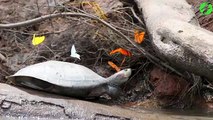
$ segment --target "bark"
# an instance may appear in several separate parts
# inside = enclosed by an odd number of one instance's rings
[[[170,1],[172,0],[135,0],[138,6],[142,12],[151,38],[152,38],[152,43],[154,49],[161,59],[168,61],[171,65],[184,71],[188,71],[194,73],[198,75],[207,77],[209,80],[213,81],[213,33],[204,29],[200,27],[191,6],[184,0]]]
[[[126,109],[114,106],[108,106],[100,104],[74,99],[69,98],[46,93],[27,89],[22,88],[18,88],[5,84],[0,84],[0,107],[1,105],[0,114],[0,119],[15,119],[19,118],[24,119],[62,119],[88,119],[86,120],[95,119],[99,119],[128,120],[141,120],[143,119],[148,120],[152,120],[156,119],[160,120],[171,119],[185,120],[204,119],[208,120],[210,118],[200,117],[181,116],[177,115],[168,115],[160,113],[149,111],[140,110],[136,111]]]

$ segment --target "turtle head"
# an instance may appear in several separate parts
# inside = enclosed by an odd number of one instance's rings
[[[122,70],[114,74],[108,78],[107,79],[109,80],[109,84],[118,85],[120,85],[128,80],[130,76],[132,71],[131,72],[131,68],[127,68],[127,69]]]
[[[111,96],[113,98],[117,98],[121,93],[122,95],[122,92],[119,86],[120,85],[128,80],[131,74],[131,69],[129,68],[127,69],[125,69],[114,74],[107,78],[106,84],[104,84],[101,86],[99,86],[94,89],[90,92],[88,96],[91,97],[95,96],[99,96],[106,93],[107,94]]]

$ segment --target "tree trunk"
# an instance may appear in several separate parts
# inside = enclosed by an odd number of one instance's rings
[[[152,120],[156,119],[160,120],[171,119],[187,119],[191,120],[200,118],[205,119],[209,118],[184,116],[171,115],[167,115],[160,113],[150,111],[146,111],[142,110],[138,111],[129,110],[122,108],[114,106],[108,106],[90,102],[74,99],[69,98],[46,93],[27,89],[22,88],[18,88],[5,84],[0,84],[0,103],[1,107],[0,112],[0,119],[13,119],[11,118],[18,119],[16,118],[34,119],[38,118],[43,119],[81,119],[88,119],[86,120],[94,119],[99,119],[103,120],[104,119],[109,120],[107,119],[120,120],[141,120],[143,119],[148,120]]]
[[[184,71],[188,71],[194,73],[198,75],[207,77],[209,80],[213,81],[213,33],[204,29],[200,27],[191,6],[184,0],[152,0],[135,0],[138,6],[143,13],[147,28],[148,28],[149,34],[152,39],[153,48],[159,56],[162,59],[169,62],[171,65]]]

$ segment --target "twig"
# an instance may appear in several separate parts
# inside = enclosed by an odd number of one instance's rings
[[[44,21],[48,19],[50,19],[58,17],[69,16],[84,17],[88,17],[88,15],[79,13],[74,13],[68,12],[66,13],[60,13],[45,15],[34,19],[28,20],[21,22],[14,23],[4,24],[0,24],[0,29],[3,28],[11,28],[24,27],[30,25],[31,25]]]
[[[209,85],[204,85],[201,87],[206,88],[212,90],[213,90],[213,87]]]
[[[132,7],[130,7],[131,12],[132,12],[134,17],[138,20],[143,27],[145,27],[145,25],[142,21],[137,15]]]
[[[144,23],[140,18],[135,12],[133,8],[134,7],[122,7],[124,8],[119,8],[112,11],[114,11],[126,9],[130,9],[133,15],[138,21],[142,26],[143,27],[145,27],[145,24]]]
[[[49,14],[51,11],[50,7],[49,0],[45,0],[47,1],[48,9]],[[48,19],[50,20],[51,27],[54,29],[53,20],[52,19]]]
[[[3,31],[13,32],[16,33],[24,35],[31,35],[31,36],[35,33],[30,33],[18,31],[9,29],[3,29]],[[57,34],[61,34],[59,33],[66,31],[66,29],[63,29],[63,30],[51,32],[41,33],[35,35],[41,36],[42,35]]]
[[[11,28],[22,27],[38,23],[45,20],[54,18],[59,17],[69,16],[78,17],[86,17],[92,19],[94,19],[100,22],[111,29],[112,30],[126,40],[130,43],[140,51],[142,55],[146,56],[146,58],[150,60],[154,64],[159,66],[159,64],[169,69],[179,75],[183,77],[183,75],[179,72],[167,64],[163,62],[159,59],[152,55],[148,52],[146,51],[141,47],[136,44],[121,32],[107,22],[95,16],[89,14],[79,13],[66,12],[64,13],[59,13],[46,15],[33,19],[21,22],[6,24],[0,24],[0,29],[5,28]]]
[[[0,53],[0,61],[6,62],[6,57]]]
[[[38,0],[36,0],[36,4],[38,13],[38,15],[40,15],[40,11],[39,7]]]

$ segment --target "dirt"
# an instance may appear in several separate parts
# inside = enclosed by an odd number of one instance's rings
[[[169,74],[162,70],[158,68],[154,68],[150,73],[150,80],[149,80],[151,84],[152,84],[155,89],[154,88],[153,94],[157,97],[161,99],[163,98],[167,98],[168,99],[170,97],[174,99],[179,100],[177,99],[179,96],[180,98],[183,93],[187,92],[187,91],[189,88],[190,83],[183,79],[178,76],[171,73],[172,74]],[[164,101],[163,105],[164,104],[172,104],[169,102],[175,102],[175,101],[171,99],[170,101]]]

